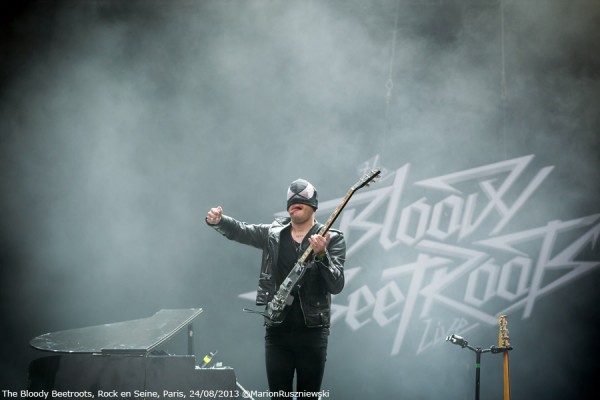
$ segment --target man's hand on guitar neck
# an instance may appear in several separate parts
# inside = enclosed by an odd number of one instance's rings
[[[309,242],[312,247],[314,252],[316,256],[325,254],[326,250],[327,244],[330,238],[330,232],[325,237],[318,234],[311,235],[308,239]]]

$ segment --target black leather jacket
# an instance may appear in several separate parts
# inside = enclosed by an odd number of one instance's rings
[[[305,322],[308,327],[330,327],[331,294],[337,294],[342,291],[344,284],[344,274],[343,269],[346,253],[346,245],[342,232],[330,229],[331,236],[327,248],[327,257],[323,262],[315,260],[312,256],[307,260],[310,264],[299,285],[299,299],[303,311]],[[290,218],[276,219],[272,224],[249,224],[223,215],[218,225],[209,225],[228,239],[262,249],[262,260],[256,302],[258,306],[266,305],[273,297],[277,290],[276,283],[273,277],[273,269],[276,265],[278,257],[280,234],[284,229],[291,229]],[[318,232],[324,226],[317,223],[312,228],[307,236]],[[302,252],[310,245],[306,240],[302,244]]]

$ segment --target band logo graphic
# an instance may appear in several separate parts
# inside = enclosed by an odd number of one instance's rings
[[[333,324],[345,324],[350,330],[373,329],[393,330],[390,355],[399,355],[409,330],[420,332],[419,346],[413,350],[418,354],[444,339],[450,331],[464,333],[480,325],[497,326],[497,315],[506,314],[525,319],[531,316],[539,299],[585,275],[600,265],[598,246],[600,231],[600,213],[565,221],[557,219],[547,220],[548,213],[535,195],[539,193],[554,167],[532,167],[533,155],[521,157],[410,183],[410,163],[394,171],[384,171],[382,181],[354,196],[339,218],[339,229],[343,231],[347,241],[346,286],[343,292],[333,298],[332,319]],[[334,210],[340,199],[320,203],[318,218],[322,219]],[[376,167],[366,162],[365,169]],[[250,299],[252,294],[240,295]]]

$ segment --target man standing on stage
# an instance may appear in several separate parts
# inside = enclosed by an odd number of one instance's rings
[[[293,393],[293,380],[296,373],[297,383],[296,392],[315,393],[315,398],[321,389],[326,359],[331,313],[331,295],[340,293],[344,285],[344,275],[343,268],[346,252],[345,240],[341,232],[331,229],[324,237],[318,234],[323,225],[316,221],[314,215],[318,207],[317,192],[313,185],[302,178],[291,183],[287,193],[287,210],[289,217],[277,219],[270,224],[250,224],[236,220],[223,214],[221,207],[211,208],[206,217],[206,222],[227,238],[262,250],[262,260],[256,304],[262,306],[271,301],[277,290],[308,246],[312,246],[313,254],[308,263],[306,273],[292,291],[293,303],[286,307],[284,321],[273,325],[266,317],[265,354],[267,375],[270,392],[279,393]]]

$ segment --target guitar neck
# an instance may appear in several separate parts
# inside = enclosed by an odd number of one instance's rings
[[[498,323],[499,325],[499,330],[498,343],[499,347],[504,348],[503,357],[503,373],[504,393],[503,400],[510,400],[510,386],[509,361],[509,357],[508,352],[510,348],[510,342],[509,333],[507,327],[507,320],[505,315],[500,315]]]
[[[510,400],[510,391],[509,362],[509,358],[508,351],[504,351],[503,356],[504,365],[503,368],[504,393],[504,395],[503,400]]]
[[[331,215],[325,224],[318,233],[320,236],[324,236],[329,230],[338,217],[341,212],[344,208],[356,190],[353,188],[348,191],[346,195],[342,201]],[[299,258],[298,263],[304,264],[313,251],[312,246],[308,246],[308,247],[301,257]]]

